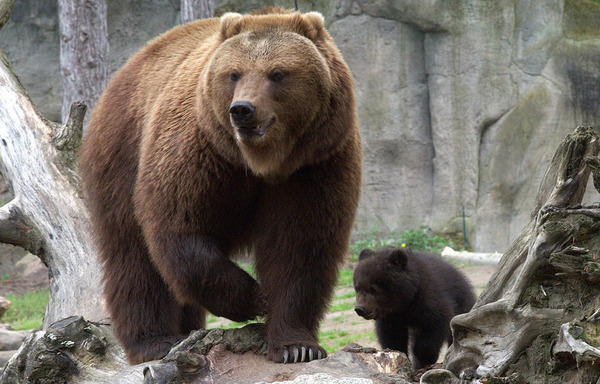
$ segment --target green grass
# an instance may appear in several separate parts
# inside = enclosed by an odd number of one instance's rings
[[[335,303],[335,300],[334,302],[330,307],[330,312],[338,312],[343,311],[350,310],[354,308],[354,302],[347,302]]]
[[[49,289],[28,292],[23,295],[6,295],[7,299],[11,301],[12,305],[2,318],[2,322],[8,323],[15,330],[32,329],[41,328],[46,306],[49,299]]]
[[[376,339],[374,332],[358,333],[351,333],[341,330],[335,329],[330,331],[320,332],[320,344],[328,353],[332,353],[337,351],[341,349],[347,345],[358,340],[363,339],[367,339],[370,341],[375,341]]]
[[[339,275],[338,282],[338,288],[345,286],[349,286],[352,287],[353,285],[353,275],[354,271],[352,267],[350,266],[346,266],[345,268],[341,270]]]
[[[336,299],[343,299],[354,298],[355,296],[355,292],[353,291],[345,294],[344,295],[336,296]]]

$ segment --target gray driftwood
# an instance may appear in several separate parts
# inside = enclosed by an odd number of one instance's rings
[[[49,268],[50,286],[50,298],[44,320],[45,326],[58,320],[75,314],[98,320],[105,316],[101,304],[100,271],[88,225],[88,217],[77,188],[77,179],[74,169],[76,152],[81,139],[82,119],[85,105],[75,103],[71,109],[70,118],[64,126],[51,123],[38,114],[27,95],[16,78],[4,54],[0,51],[0,159],[3,175],[12,187],[14,199],[0,208],[0,242],[17,245],[40,257]]]
[[[34,333],[24,343],[18,353],[8,363],[0,378],[0,382],[30,384],[34,383],[147,384],[190,383],[235,384],[274,383],[283,382],[325,384],[343,383],[350,384],[410,384],[411,366],[404,354],[397,352],[383,352],[359,346],[335,353],[325,359],[304,363],[282,365],[267,361],[263,324],[251,324],[239,329],[224,330],[220,329],[194,331],[187,339],[176,345],[164,359],[133,366],[126,365],[123,352],[116,342],[109,325],[89,322],[80,317],[71,317],[49,326],[47,330]]]
[[[483,376],[489,378],[487,382],[518,383],[596,383],[600,378],[600,300],[600,205],[580,206],[592,169],[595,179],[599,179],[597,155],[600,147],[598,136],[591,128],[579,127],[565,139],[556,152],[542,182],[530,222],[503,257],[494,276],[471,312],[455,317],[452,322],[454,342],[446,357],[444,366],[462,379],[474,380]]]

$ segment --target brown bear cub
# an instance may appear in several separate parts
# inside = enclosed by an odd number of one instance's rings
[[[475,297],[469,283],[461,273],[438,256],[420,252],[414,252],[407,248],[398,248],[387,247],[374,251],[367,248],[360,253],[359,262],[354,272],[354,285],[356,292],[356,313],[366,319],[375,319],[376,333],[381,347],[400,351],[408,354],[408,337],[410,328],[413,341],[413,367],[416,369],[435,363],[444,341],[452,343],[450,320],[456,315],[468,312],[475,303]]]
[[[175,28],[150,42],[114,75],[92,113],[81,151],[80,166],[85,196],[104,269],[104,294],[115,332],[132,364],[163,357],[177,341],[194,329],[205,327],[205,311],[240,322],[264,315],[269,359],[278,362],[310,361],[327,355],[318,342],[318,326],[324,315],[346,253],[360,193],[362,157],[351,74],[318,13],[300,13],[271,8],[251,15],[229,13],[217,18],[199,20]],[[247,251],[255,255],[256,279],[237,266],[231,259]]]

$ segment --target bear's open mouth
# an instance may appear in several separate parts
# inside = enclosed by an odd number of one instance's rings
[[[259,125],[245,126],[247,125],[241,126],[237,126],[237,129],[241,136],[245,138],[257,137],[261,137],[265,134],[268,127],[271,126],[275,119],[274,116],[265,123]]]

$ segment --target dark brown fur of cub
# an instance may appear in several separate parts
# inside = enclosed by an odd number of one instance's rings
[[[450,320],[455,316],[469,311],[475,302],[475,297],[468,281],[459,271],[436,255],[413,251],[407,248],[396,249],[388,247],[375,251],[368,249],[362,250],[354,275],[354,282],[356,293],[356,313],[367,319],[375,319],[376,333],[381,347],[398,350],[408,354],[408,333],[412,329],[413,341],[413,365],[415,369],[435,363],[444,342],[452,343]]]

